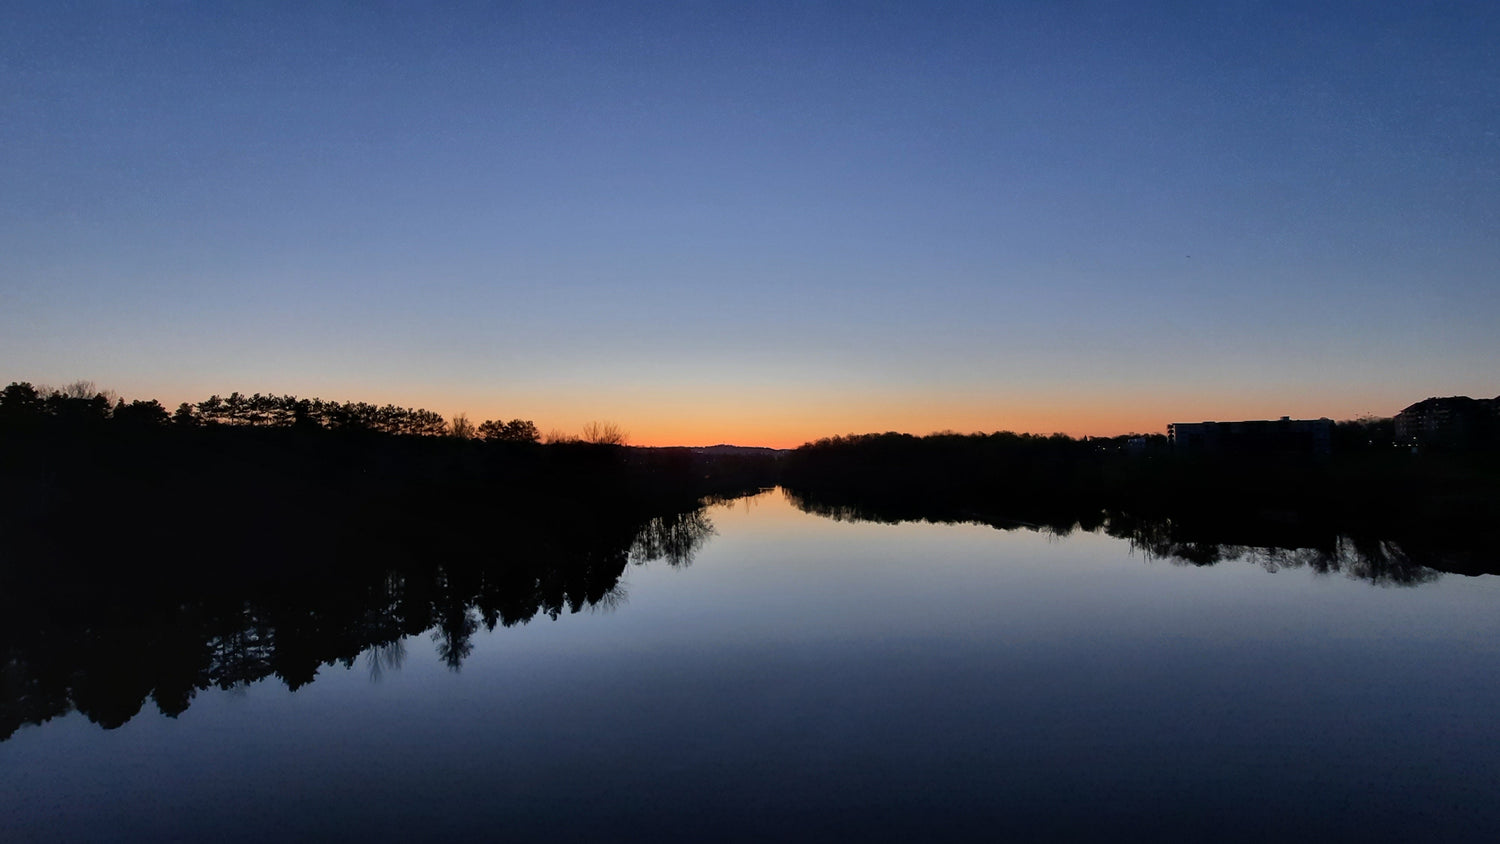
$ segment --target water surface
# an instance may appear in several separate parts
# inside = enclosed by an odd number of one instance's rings
[[[1290,834],[1383,839],[1493,840],[1500,826],[1500,577],[1426,574],[1403,585],[1296,565],[1296,554],[1263,551],[1204,567],[1156,557],[1106,534],[830,519],[799,511],[779,491],[708,509],[685,546],[636,541],[635,562],[602,598],[489,630],[476,607],[441,632],[401,637],[342,661],[330,653],[314,679],[292,690],[274,677],[201,690],[171,719],[149,705],[109,730],[77,712],[21,727],[0,745],[0,817],[18,838],[522,837],[566,838],[985,837],[1007,834],[1263,839]]]

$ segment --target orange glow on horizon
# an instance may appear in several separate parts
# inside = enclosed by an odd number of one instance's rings
[[[976,396],[929,390],[840,390],[808,386],[719,387],[709,390],[646,389],[634,384],[568,390],[535,388],[504,396],[421,386],[411,389],[326,389],[326,385],[301,385],[297,395],[432,409],[450,419],[463,412],[475,425],[488,419],[530,419],[543,434],[578,435],[589,421],[612,422],[627,433],[629,444],[651,447],[729,445],[791,448],[829,436],[894,431],[918,436],[946,430],[965,434],[1001,431],[1040,434],[1062,433],[1073,437],[1165,433],[1168,423],[1242,419],[1311,418],[1353,419],[1363,415],[1390,416],[1425,395],[1394,399],[1369,391],[1340,395],[1311,391],[1164,388],[1147,395],[1111,385],[1074,385]],[[128,390],[127,398],[157,397],[170,409],[180,401],[199,402],[208,394],[174,385],[176,389]]]
[[[1384,406],[1380,402],[1350,398],[1338,402],[1314,397],[1276,397],[1250,396],[1228,401],[1212,397],[1192,398],[1164,396],[1159,404],[1133,402],[1066,405],[1040,402],[1035,406],[1003,409],[958,402],[934,402],[886,408],[864,406],[847,409],[788,409],[756,419],[694,415],[683,418],[661,415],[620,414],[609,418],[630,433],[630,444],[645,446],[703,446],[721,444],[791,448],[829,436],[891,432],[919,435],[948,431],[965,434],[1004,431],[1039,434],[1061,433],[1074,437],[1132,434],[1165,434],[1168,423],[1223,420],[1327,417],[1338,421],[1366,415],[1392,416],[1406,405]]]

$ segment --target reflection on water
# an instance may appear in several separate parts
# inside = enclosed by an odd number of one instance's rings
[[[1341,573],[1355,579],[1389,585],[1416,585],[1432,581],[1445,572],[1468,574],[1500,572],[1500,550],[1490,544],[1490,536],[1463,537],[1441,532],[1415,532],[1408,528],[1400,538],[1385,537],[1372,530],[1353,537],[1312,519],[1279,512],[1194,511],[1175,516],[1146,517],[1121,511],[1064,509],[1053,512],[1027,513],[1034,522],[972,511],[932,510],[914,501],[847,501],[788,491],[788,499],[800,510],[840,521],[865,521],[890,524],[912,521],[984,524],[1003,530],[1034,530],[1065,538],[1076,531],[1099,532],[1128,541],[1132,550],[1151,558],[1201,566],[1230,561],[1249,562],[1270,571],[1305,568],[1321,574]]]
[[[1434,538],[1354,539],[1284,517],[1144,519],[1113,512],[1078,518],[952,513],[956,525],[896,524],[915,515],[771,494],[746,505],[639,512],[575,509],[473,521],[469,534],[446,534],[434,552],[322,578],[310,563],[301,577],[175,583],[136,572],[93,584],[65,566],[12,570],[0,594],[4,741],[0,747],[0,811],[14,837],[243,839],[564,837],[576,840],[857,840],[1150,838],[1187,839],[1495,840],[1500,818],[1491,796],[1500,774],[1495,708],[1500,705],[1500,616],[1494,577],[1441,576],[1429,562],[1489,566],[1495,557]],[[296,543],[263,533],[250,540],[283,550]]]
[[[703,508],[689,513],[674,514],[668,517],[657,516],[647,520],[637,533],[629,549],[629,558],[632,563],[642,564],[656,560],[662,560],[675,567],[687,566],[704,543],[713,532],[713,526]],[[608,601],[610,596],[602,596],[597,601]]]
[[[374,645],[365,652],[365,660],[371,682],[379,682],[387,671],[399,671],[406,658],[406,647],[405,640],[399,639],[394,641]]]
[[[3,641],[6,658],[0,678],[0,738],[74,710],[107,729],[133,719],[149,698],[163,715],[179,716],[202,689],[231,688],[274,676],[293,691],[313,681],[321,666],[352,665],[362,657],[372,680],[402,667],[409,637],[427,632],[441,661],[456,672],[473,652],[475,633],[524,624],[541,614],[552,619],[590,607],[611,610],[625,601],[620,579],[627,565],[663,561],[674,567],[688,566],[715,530],[705,507],[632,519],[560,514],[553,519],[506,523],[503,542],[485,541],[491,558],[412,560],[381,572],[196,594],[190,584],[133,591],[116,581],[99,590],[49,579],[43,595],[12,587],[4,593]],[[1227,530],[1237,541],[1211,541],[1212,532],[1190,522],[1106,512],[1075,518],[1060,513],[1045,523],[951,513],[927,520],[987,524],[1003,530],[1039,531],[1058,537],[1095,530],[1128,541],[1130,549],[1148,558],[1201,566],[1236,560],[1274,571],[1290,568],[1341,574],[1375,583],[1413,586],[1434,581],[1453,554],[1414,553],[1397,541],[1322,533],[1315,526],[1237,525]],[[920,518],[909,508],[881,509],[787,493],[787,498],[797,509],[836,520],[893,523]]]
[[[1152,556],[1197,565],[1209,565],[1226,561],[1239,561],[1258,565],[1268,571],[1305,568],[1321,574],[1342,573],[1353,578],[1381,584],[1414,585],[1429,582],[1441,576],[1441,572],[1418,563],[1396,543],[1378,540],[1361,541],[1348,537],[1340,536],[1333,539],[1331,547],[1309,548],[1283,548],[1173,542],[1143,542],[1132,537],[1132,546]]]
[[[552,619],[590,607],[612,609],[624,601],[619,581],[626,567],[661,560],[678,567],[687,566],[715,528],[703,508],[638,519],[574,515],[547,522],[508,525],[502,559],[414,560],[372,576],[347,575],[332,581],[317,579],[195,594],[187,584],[162,584],[144,592],[118,591],[118,581],[102,591],[81,583],[76,593],[55,582],[46,597],[6,589],[0,633],[5,660],[0,681],[0,738],[7,738],[23,725],[40,723],[75,710],[105,728],[117,728],[135,717],[149,697],[162,714],[174,717],[187,710],[197,692],[210,688],[230,689],[274,676],[293,691],[313,681],[321,666],[354,665],[362,653],[372,680],[401,667],[406,657],[406,638],[428,631],[440,660],[456,672],[473,652],[475,633],[527,623],[541,614]],[[40,596],[52,601],[76,599],[84,614],[33,603]]]

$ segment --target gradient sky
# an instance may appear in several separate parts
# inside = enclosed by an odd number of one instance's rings
[[[1427,395],[1500,394],[1500,3],[572,3],[462,4],[19,2],[0,5],[0,379],[60,384],[77,379],[168,404],[239,390],[394,403],[575,431],[592,418],[618,422],[637,444],[795,444],[828,434],[886,430],[1011,430],[1109,435],[1204,419],[1388,415]]]

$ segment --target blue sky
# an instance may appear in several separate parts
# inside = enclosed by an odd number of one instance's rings
[[[60,383],[84,377],[128,396],[184,401],[239,389],[397,402],[480,418],[527,416],[546,429],[612,418],[641,442],[797,442],[835,432],[1022,429],[1106,435],[1194,419],[1389,414],[1427,395],[1500,392],[1500,8],[1492,4],[1354,3],[618,4],[11,4],[0,15],[0,379]]]

